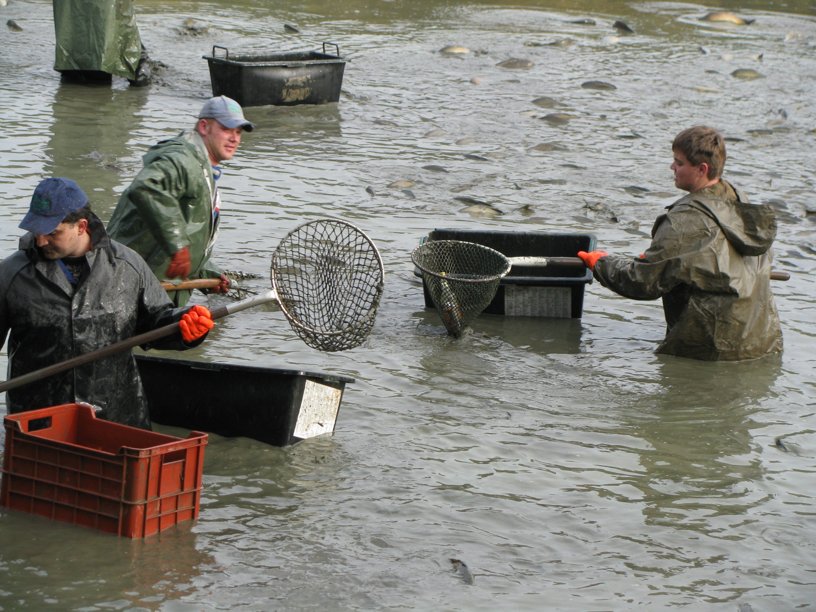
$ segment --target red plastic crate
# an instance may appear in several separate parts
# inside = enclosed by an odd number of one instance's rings
[[[4,420],[6,433],[0,499],[2,506],[133,538],[149,536],[182,522],[198,518],[207,434],[194,431],[185,439],[97,419],[93,408],[86,404],[66,404],[6,416]]]

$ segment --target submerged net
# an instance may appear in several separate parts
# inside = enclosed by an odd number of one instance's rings
[[[271,264],[271,280],[282,311],[299,337],[310,347],[329,352],[351,349],[362,343],[370,334],[383,290],[384,274],[382,262],[377,248],[363,232],[350,223],[335,219],[320,219],[300,225],[284,237],[273,254]]]
[[[449,334],[458,338],[470,322],[489,305],[495,295],[501,280],[510,270],[511,265],[508,259],[498,251],[476,243],[452,240],[425,241],[413,250],[412,261],[421,272],[427,290]]]

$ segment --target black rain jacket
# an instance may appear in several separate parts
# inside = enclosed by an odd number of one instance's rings
[[[130,249],[109,239],[101,221],[94,217],[89,225],[93,248],[85,255],[91,271],[74,290],[56,260],[41,259],[32,233],[21,237],[19,250],[0,263],[0,339],[5,340],[8,333],[9,379],[64,361],[178,320],[187,309],[175,309],[153,273],[141,258]],[[6,401],[9,414],[66,403],[85,402],[103,409],[104,418],[128,425],[150,428],[149,411],[136,364],[130,349],[113,355],[8,391]],[[188,346],[177,332],[148,346],[181,350],[200,344],[203,338]]]

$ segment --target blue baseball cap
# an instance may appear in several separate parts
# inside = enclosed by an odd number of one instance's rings
[[[68,214],[75,212],[87,206],[89,201],[87,196],[75,181],[65,178],[48,178],[41,181],[36,188],[32,197],[28,212],[19,225],[19,227],[36,235],[43,235],[52,233]]]
[[[254,129],[254,125],[245,118],[241,106],[234,100],[223,95],[211,98],[205,103],[200,112],[198,118],[208,118],[215,119],[225,127],[230,129],[240,127],[249,133]]]

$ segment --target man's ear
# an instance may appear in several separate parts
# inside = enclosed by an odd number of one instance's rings
[[[89,221],[86,219],[81,219],[77,221],[77,226],[79,235],[81,235],[88,232]]]
[[[701,162],[697,167],[702,177],[707,178],[708,178],[708,175],[710,167],[708,163],[706,162]]]
[[[196,130],[199,134],[203,136],[206,134],[208,123],[208,119],[204,118],[200,118],[196,124]]]

